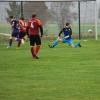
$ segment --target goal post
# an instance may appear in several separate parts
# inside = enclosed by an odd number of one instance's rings
[[[97,30],[98,24],[98,9],[97,0],[95,2],[95,39],[98,40],[98,28]]]
[[[44,28],[46,31],[46,27],[47,29],[49,34],[50,34],[56,37],[57,36],[60,29],[58,26],[59,23],[59,26],[63,23],[63,24],[68,21],[71,22],[73,31],[76,35],[76,37],[74,38],[81,39],[89,39],[91,38],[97,40],[99,39],[100,32],[98,21],[98,5],[97,0],[38,0],[31,0],[33,1],[23,0],[19,1],[15,0],[0,0],[0,15],[1,13],[0,20],[0,33],[11,33],[11,31],[9,23],[7,21],[7,17],[9,16],[7,12],[7,8],[10,11],[14,12],[15,14],[19,16],[23,16],[28,20],[30,18],[33,11],[33,7],[36,8],[36,11],[38,10],[37,8],[39,8],[38,14],[40,19],[44,19],[45,22],[43,23],[46,23]],[[16,1],[18,5],[16,6],[15,7],[12,2]],[[42,1],[46,3],[41,5],[39,5],[40,1],[41,3]],[[13,4],[11,5],[9,5],[9,2]],[[13,5],[14,9],[11,9]],[[47,20],[46,18],[48,16],[48,18]],[[50,16],[48,15],[52,15],[53,16]],[[63,3],[63,7],[62,5]],[[20,15],[19,13],[20,11]],[[60,22],[62,21],[62,23]],[[36,3],[37,2],[39,3]],[[43,13],[40,13],[41,12]],[[44,18],[45,17],[45,20]]]

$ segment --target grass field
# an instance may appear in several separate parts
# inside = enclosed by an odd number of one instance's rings
[[[68,46],[68,45],[60,43],[56,48],[52,49],[48,48],[47,44],[49,43],[47,42],[43,42],[43,45],[41,49],[40,55],[40,59],[36,60],[33,60],[30,53],[28,44],[27,42],[24,46],[23,44],[20,49],[16,49],[16,45],[14,45],[11,49],[7,49],[5,45],[0,45],[0,100],[100,100],[100,41],[96,41],[92,40],[94,41],[81,42],[82,44],[82,48],[73,49]]]
[[[0,33],[7,33],[7,34],[11,33],[11,28],[10,24],[0,24]]]

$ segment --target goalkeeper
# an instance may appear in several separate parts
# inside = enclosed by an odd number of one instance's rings
[[[50,45],[49,46],[50,48],[54,48],[57,44],[58,46],[58,42],[61,41],[64,43],[68,43],[72,48],[82,47],[81,46],[79,42],[75,44],[73,44],[72,34],[72,30],[70,24],[71,23],[66,23],[65,27],[61,30],[58,36],[57,40],[56,40]],[[64,37],[62,38],[60,38],[60,37],[62,33],[64,33]]]

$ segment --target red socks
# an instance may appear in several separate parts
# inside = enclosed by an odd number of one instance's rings
[[[40,49],[40,45],[36,46],[36,55],[37,55]]]
[[[40,46],[34,46],[32,47],[31,48],[31,52],[33,59],[35,57],[36,58],[38,53],[40,49]]]
[[[33,59],[36,55],[35,52],[35,48],[33,47],[31,47],[31,52]]]

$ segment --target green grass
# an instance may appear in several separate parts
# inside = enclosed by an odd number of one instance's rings
[[[1,35],[0,33],[0,44],[2,44],[7,43],[10,36]]]
[[[0,24],[0,33],[5,33],[9,34],[11,32],[11,28],[10,24]]]
[[[100,41],[90,41],[84,42],[82,41],[83,48],[71,49],[68,45],[60,43],[56,48],[52,49],[48,48],[47,43],[48,42],[43,42],[43,45],[40,52],[40,59],[36,60],[33,60],[31,56],[28,43],[27,42],[24,46],[23,44],[20,49],[16,49],[16,45],[14,43],[14,46],[10,49],[6,49],[6,45],[0,45],[0,100],[100,100]]]

